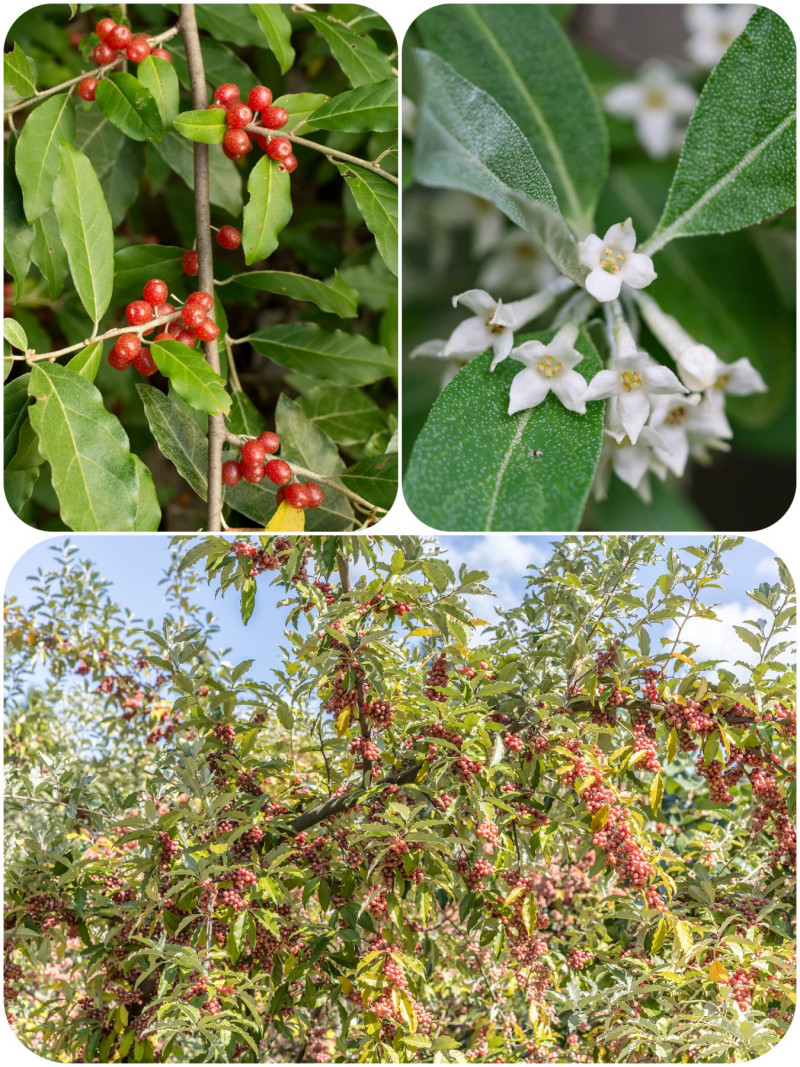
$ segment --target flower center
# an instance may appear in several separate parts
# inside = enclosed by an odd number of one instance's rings
[[[546,377],[552,379],[559,373],[562,368],[562,363],[553,356],[549,354],[538,361],[537,367],[540,373]]]
[[[606,248],[601,255],[599,263],[600,268],[605,271],[614,274],[620,270],[625,258],[625,254],[621,252],[616,253],[612,248]]]
[[[666,95],[662,90],[652,89],[646,94],[644,103],[647,108],[654,109],[662,109],[666,107],[667,101]]]
[[[680,426],[685,422],[687,411],[685,406],[679,406],[670,411],[664,420],[665,425]]]
[[[486,324],[489,329],[491,333],[496,334],[502,333],[505,328],[503,325],[495,323],[491,321],[495,313],[493,312],[486,320]]]
[[[640,374],[636,371],[624,371],[621,376],[622,385],[626,392],[630,392],[641,387],[642,385],[642,380]]]
[[[729,375],[722,375],[718,377],[714,384],[714,388],[716,388],[724,391],[727,387],[729,382]]]

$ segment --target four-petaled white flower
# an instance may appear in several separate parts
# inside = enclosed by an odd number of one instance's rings
[[[741,33],[755,9],[752,5],[744,4],[719,5],[715,4],[691,4],[684,9],[684,20],[690,35],[685,46],[687,54],[700,68],[709,69],[715,65],[730,45]]]
[[[506,304],[496,300],[483,290],[473,288],[453,297],[453,307],[461,303],[476,314],[458,325],[446,343],[441,355],[445,358],[467,360],[479,355],[491,348],[494,353],[491,369],[510,354],[514,341],[514,331],[538,315],[551,304],[554,298],[551,294],[544,292],[526,299]]]
[[[615,300],[619,295],[623,282],[635,289],[642,289],[651,283],[657,276],[650,257],[642,253],[635,253],[636,235],[632,225],[632,221],[629,217],[625,222],[611,226],[602,239],[596,234],[589,235],[578,247],[581,264],[590,270],[584,284],[588,292],[600,302]]]
[[[663,159],[672,151],[680,147],[685,132],[684,123],[691,115],[697,101],[697,94],[693,88],[677,80],[671,68],[663,62],[656,60],[645,64],[638,73],[636,81],[623,83],[612,89],[604,98],[604,105],[607,111],[617,118],[634,120],[638,138],[647,153],[654,159]]]
[[[650,413],[653,396],[688,392],[672,371],[652,360],[647,353],[637,349],[629,328],[624,322],[616,328],[617,348],[609,368],[599,371],[589,383],[584,400],[606,399],[610,400],[606,412],[608,430],[620,441],[626,434],[635,445]]]
[[[511,384],[508,413],[511,414],[538,406],[551,390],[567,409],[582,414],[586,411],[584,397],[587,386],[585,379],[573,369],[584,357],[574,347],[578,334],[578,327],[571,322],[563,326],[548,344],[536,340],[526,342],[512,350],[511,357],[525,364],[526,368],[517,374]]]

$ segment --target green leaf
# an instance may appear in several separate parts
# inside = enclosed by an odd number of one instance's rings
[[[4,84],[11,87],[21,100],[27,98],[36,93],[36,85],[37,71],[35,62],[27,56],[16,41],[12,51],[4,54]]]
[[[363,168],[339,163],[337,165],[353,195],[358,209],[367,227],[375,237],[378,250],[387,267],[396,275],[398,271],[398,187],[386,179]]]
[[[348,488],[357,493],[369,502],[387,510],[391,507],[396,498],[398,473],[397,453],[389,453],[384,455],[369,457],[360,461],[341,475],[341,480]]]
[[[353,132],[391,131],[398,128],[398,92],[396,79],[392,79],[364,86],[338,94],[326,102],[313,113],[311,120],[315,128]]]
[[[28,390],[30,374],[26,373],[8,383],[3,392],[4,417],[3,422],[4,446],[4,465],[7,465],[16,452],[19,444],[20,434],[22,427],[27,421],[29,401]]]
[[[206,438],[194,420],[173,400],[154,387],[141,383],[135,386],[143,404],[148,424],[158,447],[167,460],[173,464],[180,475],[202,499],[206,498],[207,484],[208,447]]]
[[[66,366],[69,371],[77,374],[90,382],[94,382],[101,363],[103,352],[103,342],[95,341],[71,357]]]
[[[259,45],[261,38],[258,22],[251,9],[251,5],[225,3],[223,4],[197,4],[196,9],[197,24],[217,40],[227,41],[241,47]]]
[[[52,191],[59,167],[59,142],[63,140],[73,144],[75,139],[75,115],[72,100],[67,94],[57,94],[44,101],[30,113],[20,134],[15,154],[15,169],[22,191],[25,215],[31,223],[52,206]]]
[[[291,24],[279,4],[249,4],[250,8],[256,17],[269,47],[277,59],[282,74],[286,73],[295,61],[295,51],[291,44]]]
[[[354,87],[384,81],[393,77],[392,67],[387,57],[379,49],[371,37],[359,35],[331,14],[312,14],[304,10],[304,15],[326,40],[333,56],[350,82]]]
[[[54,208],[50,208],[33,223],[35,237],[31,250],[31,258],[39,269],[48,285],[48,291],[51,299],[55,299],[62,293],[69,270],[68,258],[61,236],[58,219]]]
[[[201,352],[190,348],[178,341],[163,341],[150,344],[150,352],[160,371],[168,378],[179,396],[195,409],[214,415],[226,413],[230,407],[230,400],[221,377],[212,370]]]
[[[269,292],[286,296],[299,301],[310,301],[322,310],[344,318],[355,317],[358,312],[358,293],[336,274],[332,282],[324,282],[299,274],[275,271],[251,271],[234,276],[231,280],[246,288]]]
[[[161,520],[161,510],[152,476],[149,470],[140,458],[133,455],[137,488],[136,499],[136,508],[133,527],[135,531],[153,531],[157,530]]]
[[[137,79],[149,90],[156,102],[164,126],[168,128],[174,122],[179,110],[179,98],[180,92],[178,78],[172,63],[159,57],[149,56],[137,66]]]
[[[386,429],[386,417],[380,408],[360,389],[335,387],[328,385],[317,385],[305,392],[297,402],[308,418],[334,441],[345,449],[365,441],[374,434]]]
[[[144,285],[150,278],[157,277],[169,283],[181,277],[183,273],[182,260],[185,249],[175,246],[140,244],[126,246],[114,254],[114,284],[117,292],[125,292],[131,290],[141,291]]]
[[[733,628],[741,640],[745,643],[755,652],[760,655],[762,650],[762,639],[750,629],[746,627],[734,624]]]
[[[24,353],[28,348],[28,340],[24,329],[13,317],[5,317],[3,320],[3,326],[4,338],[12,347],[17,349]]]
[[[552,393],[537,407],[511,416],[507,414],[510,383],[522,366],[509,358],[490,373],[491,352],[471,361],[442,392],[416,442],[404,480],[404,492],[409,505],[420,520],[440,530],[540,530],[577,528],[599,457],[602,435],[602,404],[588,403],[585,416],[566,410]],[[588,335],[582,331],[575,346],[586,358],[576,369],[589,380],[600,368],[600,360]],[[553,330],[535,336],[545,342],[552,338]],[[542,457],[532,457],[531,451],[542,451]]]
[[[139,193],[145,162],[143,146],[127,137],[104,116],[100,116],[93,103],[78,107],[75,147],[89,158],[99,179],[115,228],[124,219]]]
[[[713,70],[703,90],[690,123],[664,212],[652,237],[642,247],[652,254],[675,238],[692,234],[721,233],[746,227],[794,205],[796,194],[796,62],[794,38],[787,24],[772,10],[761,6]]]
[[[660,809],[664,793],[664,786],[662,774],[657,772],[651,784],[649,796],[651,810],[655,818]]]
[[[242,390],[234,388],[231,393],[231,408],[227,420],[227,424],[232,433],[245,436],[255,437],[268,428],[266,419],[260,413]]]
[[[575,241],[561,215],[555,194],[548,178],[530,144],[520,129],[493,98],[465,79],[433,53],[418,50],[415,54],[420,73],[423,94],[418,116],[419,125],[414,157],[415,177],[424,185],[459,189],[491,201],[517,225],[533,233],[562,272],[579,283],[582,278]]]
[[[27,223],[25,216],[21,189],[14,173],[7,163],[4,163],[4,224],[3,228],[4,250],[4,260],[6,268],[14,280],[17,294],[21,292],[29,270],[31,259],[31,248],[34,238],[34,228]]]
[[[372,343],[362,336],[338,331],[328,332],[311,323],[281,324],[258,331],[249,337],[253,347],[276,363],[307,375],[349,385],[366,385],[395,373],[397,369],[396,360],[383,348]]]
[[[38,436],[41,455],[50,464],[53,486],[59,500],[62,521],[74,531],[125,531],[134,530],[139,496],[138,478],[126,435],[118,419],[105,409],[100,392],[86,379],[57,364],[42,363],[32,367],[29,393],[34,402],[30,409],[31,424]]]
[[[436,53],[458,73],[491,97],[517,127],[531,146],[556,195],[561,211],[581,238],[591,231],[594,208],[608,169],[608,151],[605,124],[596,98],[568,39],[544,4],[506,5],[467,5],[438,6],[424,13],[416,23],[426,48]],[[476,127],[481,125],[480,117],[474,116]]]
[[[227,127],[225,112],[221,109],[217,108],[210,110],[197,110],[180,113],[174,120],[174,129],[182,136],[188,140],[210,144],[221,144]]]
[[[19,428],[16,450],[7,462],[4,479],[4,485],[7,501],[14,513],[19,515],[32,494],[40,473],[42,458],[38,448],[38,439],[29,418],[24,417]],[[26,374],[21,377],[29,384],[30,376]]]
[[[53,190],[54,205],[74,284],[83,305],[93,322],[97,325],[107,309],[112,296],[114,243],[112,222],[99,181],[88,158],[63,141],[60,147],[60,168]]]
[[[281,394],[275,411],[275,428],[281,439],[281,456],[321,475],[334,476],[339,474],[344,466],[335,446],[325,434],[310,423],[296,402]],[[345,528],[352,523],[353,513],[348,500],[332,489],[325,486],[325,497],[319,508],[305,511],[306,530],[328,530]]]
[[[248,180],[247,187],[250,198],[244,208],[242,238],[245,260],[248,265],[268,257],[278,246],[278,235],[290,220],[292,213],[292,205],[289,173],[279,167],[277,162],[264,155],[251,170]]]
[[[132,75],[124,72],[109,73],[99,81],[96,92],[95,101],[105,116],[127,136],[137,141],[160,141],[164,135],[164,123],[155,98],[148,88]]]
[[[292,93],[283,95],[273,100],[273,105],[283,107],[290,115],[283,130],[295,134],[304,134],[317,128],[315,123],[309,121],[314,112],[330,98],[326,95],[319,93]]]

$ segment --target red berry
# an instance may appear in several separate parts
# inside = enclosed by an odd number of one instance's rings
[[[207,318],[196,327],[194,329],[194,333],[196,338],[204,342],[209,342],[215,340],[219,336],[220,328],[217,323],[212,320]]]
[[[226,106],[240,99],[240,91],[238,86],[233,83],[226,83],[219,86],[214,93],[214,101]]]
[[[186,344],[189,348],[194,348],[196,343],[196,338],[193,332],[187,329],[181,329],[179,333],[176,335],[175,339],[181,343]]]
[[[138,335],[131,333],[127,333],[118,337],[115,344],[115,351],[120,358],[125,360],[129,363],[138,356],[142,348],[141,341]]]
[[[184,273],[189,276],[197,276],[199,269],[198,254],[196,250],[189,250],[183,254],[182,264]]]
[[[291,153],[281,161],[279,169],[283,168],[286,172],[291,173],[297,168],[298,162],[294,154]]]
[[[121,370],[126,370],[130,365],[130,361],[119,356],[115,347],[108,353],[108,362],[114,369]]]
[[[132,32],[129,27],[122,25],[117,25],[109,33],[106,38],[106,42],[113,48],[119,51],[126,49],[132,38]]]
[[[240,101],[236,101],[227,108],[226,119],[228,126],[232,128],[243,128],[252,122],[253,118],[253,113],[248,105]]]
[[[273,432],[269,431],[263,431],[257,439],[264,449],[265,453],[272,454],[279,450],[281,442],[280,436]]]
[[[291,467],[283,460],[279,459],[275,459],[270,461],[266,464],[265,471],[268,478],[275,484],[280,485],[289,482],[292,476]]]
[[[150,321],[154,316],[154,310],[150,303],[141,300],[131,302],[126,309],[126,316],[127,320],[130,325],[142,325]]]
[[[324,499],[325,494],[323,489],[315,483],[310,481],[303,484],[306,492],[306,507],[313,509],[319,507]]]
[[[283,160],[292,154],[292,147],[291,142],[284,138],[276,137],[269,140],[267,148],[267,153],[273,160]]]
[[[235,250],[240,246],[242,239],[242,235],[240,231],[231,225],[224,225],[217,231],[217,242],[224,248],[228,250]]]
[[[264,136],[258,133],[255,137],[256,141],[261,149],[266,153],[268,143],[268,139]]]
[[[214,306],[214,299],[212,295],[205,291],[199,290],[189,294],[186,301],[187,304],[198,304],[207,312],[211,310]]]
[[[272,106],[263,110],[261,117],[261,124],[269,129],[280,129],[288,122],[289,114],[285,108],[278,106]]]
[[[143,299],[155,308],[157,315],[159,306],[164,304],[168,295],[168,286],[163,280],[157,279],[150,279],[145,285],[143,291]]]
[[[244,465],[249,466],[263,465],[266,458],[266,451],[257,439],[247,441],[242,445],[241,452],[241,460]]]
[[[269,107],[272,103],[273,95],[270,89],[262,85],[256,85],[250,90],[247,102],[250,108],[254,111],[262,111]]]
[[[173,61],[170,53],[166,49],[160,48],[153,48],[150,54],[152,58],[159,58],[168,62],[171,64]]]
[[[117,57],[116,51],[108,43],[100,41],[93,49],[93,56],[98,65],[103,66],[113,62]]]
[[[154,308],[155,316],[157,318],[162,318],[175,312],[175,308],[170,302],[165,302]]]
[[[187,327],[192,328],[199,326],[201,322],[205,321],[207,315],[205,309],[197,303],[187,304],[181,309],[180,318]]]
[[[240,466],[236,461],[229,460],[222,464],[222,484],[229,487],[234,487],[238,484],[242,477]]]
[[[285,486],[281,486],[277,489],[276,496],[276,505],[280,505],[284,501],[285,497]]]
[[[236,159],[242,158],[252,149],[252,143],[248,135],[244,130],[236,128],[228,128],[225,133],[222,144],[224,154],[229,158]]]
[[[183,328],[180,322],[175,319],[166,326],[166,331],[173,339],[177,339],[179,335],[183,332]]]
[[[155,373],[158,369],[149,349],[143,349],[133,362],[133,366],[144,376],[149,376]]]
[[[83,99],[87,101],[94,101],[98,79],[91,76],[87,76],[80,81],[78,87],[78,95]]]
[[[266,474],[266,470],[263,465],[248,466],[243,464],[240,467],[243,478],[250,483],[257,484],[264,480]]]
[[[284,498],[289,505],[296,509],[304,509],[307,505],[307,497],[305,485],[295,482],[285,487]]]
[[[95,31],[100,40],[104,42],[106,41],[111,31],[115,29],[117,25],[114,20],[108,17],[106,17],[99,20],[95,26]]]
[[[167,332],[159,332],[154,339],[156,342],[174,340],[173,336]]]
[[[131,39],[127,46],[126,51],[127,58],[132,62],[139,63],[148,57],[151,53],[151,47],[147,35],[143,34],[138,34]]]

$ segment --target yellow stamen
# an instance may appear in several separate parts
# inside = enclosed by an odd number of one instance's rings
[[[615,274],[620,270],[621,266],[625,259],[624,253],[616,253],[610,248],[605,248],[600,258],[599,265],[601,269],[609,273]]]
[[[562,363],[549,354],[538,361],[537,366],[538,370],[546,377],[552,379],[559,373],[562,368]]]
[[[630,392],[641,387],[642,383],[642,379],[638,372],[634,371],[626,371],[621,374],[622,385],[626,392]]]
[[[670,411],[664,420],[666,425],[681,426],[685,421],[687,413],[687,410],[685,406],[679,406]]]

